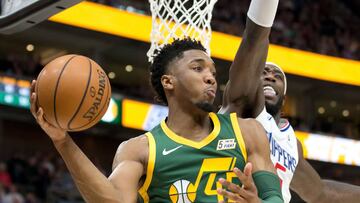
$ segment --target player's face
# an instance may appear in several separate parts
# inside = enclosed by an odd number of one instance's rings
[[[282,106],[283,101],[284,97],[284,77],[281,71],[274,67],[266,65],[263,72],[262,77],[261,77],[263,81],[263,87],[266,105],[267,109],[270,110],[269,108],[275,108],[273,113],[277,113],[277,111],[279,111]]]
[[[215,64],[212,59],[208,56],[206,52],[199,50],[189,50],[184,52],[183,51],[183,56],[173,62],[172,66],[171,64],[173,74],[175,78],[174,87],[174,92],[178,98],[188,100],[192,103],[196,105],[200,108],[205,111],[212,111],[212,105],[214,101],[217,89],[217,83],[215,78],[216,74]]]

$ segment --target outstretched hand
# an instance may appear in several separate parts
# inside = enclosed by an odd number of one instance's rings
[[[224,189],[218,188],[217,191],[219,195],[223,195],[227,199],[237,203],[261,203],[261,201],[258,196],[258,192],[255,184],[252,177],[252,165],[251,163],[247,163],[244,168],[244,172],[243,172],[237,168],[232,169],[242,184],[241,188],[239,185],[230,182],[222,178],[219,179],[219,181],[223,187],[228,189]],[[226,203],[223,201],[219,201],[219,203]]]
[[[51,139],[54,142],[61,141],[65,139],[66,135],[66,131],[56,127],[46,121],[43,110],[41,107],[37,106],[37,96],[35,91],[36,81],[37,80],[33,80],[31,84],[31,96],[30,101],[31,105],[30,109],[32,114],[36,120],[37,122],[41,127],[47,134]]]

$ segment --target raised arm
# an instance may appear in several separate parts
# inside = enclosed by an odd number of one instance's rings
[[[226,86],[223,97],[223,106],[220,112],[225,113],[237,112],[241,117],[256,117],[261,111],[264,106],[264,100],[262,84],[260,77],[264,67],[268,51],[270,30],[277,10],[278,0],[252,0],[249,8],[246,26],[241,44],[238,50],[229,72],[229,80]]]
[[[53,126],[44,119],[43,110],[36,106],[36,95],[34,91],[35,82],[32,83],[31,104],[31,111],[40,126],[48,135],[59,153],[63,159],[76,185],[86,202],[92,202],[96,203],[100,202],[119,203],[135,203],[137,199],[137,193],[138,183],[145,170],[144,169],[142,158],[141,159],[142,154],[134,153],[134,149],[143,148],[147,148],[147,142],[133,141],[123,145],[117,154],[120,163],[117,166],[109,178],[109,179],[102,174],[73,141],[66,131],[57,128]]]
[[[335,181],[327,180],[322,180],[318,174],[312,166],[304,159],[303,155],[302,146],[298,140],[299,158],[299,162],[290,186],[301,198],[307,202],[312,203],[339,203],[337,202],[352,203],[359,202],[360,192],[360,187],[358,186],[348,184]]]

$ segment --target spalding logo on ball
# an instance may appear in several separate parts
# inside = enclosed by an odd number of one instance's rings
[[[77,55],[66,55],[57,58],[48,63],[43,69],[38,76],[35,90],[37,95],[38,106],[43,108],[45,120],[55,126],[68,131],[79,131],[87,129],[98,123],[107,110],[111,96],[111,89],[109,80],[103,69],[95,62],[88,57]]]

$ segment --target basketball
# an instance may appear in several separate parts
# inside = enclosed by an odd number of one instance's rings
[[[55,126],[68,131],[81,131],[89,128],[98,123],[107,110],[111,96],[111,89],[109,80],[103,69],[95,62],[88,57],[77,55],[66,55],[57,58],[48,63],[42,70],[38,76],[35,89],[37,96],[37,105],[43,109],[46,121]]]

